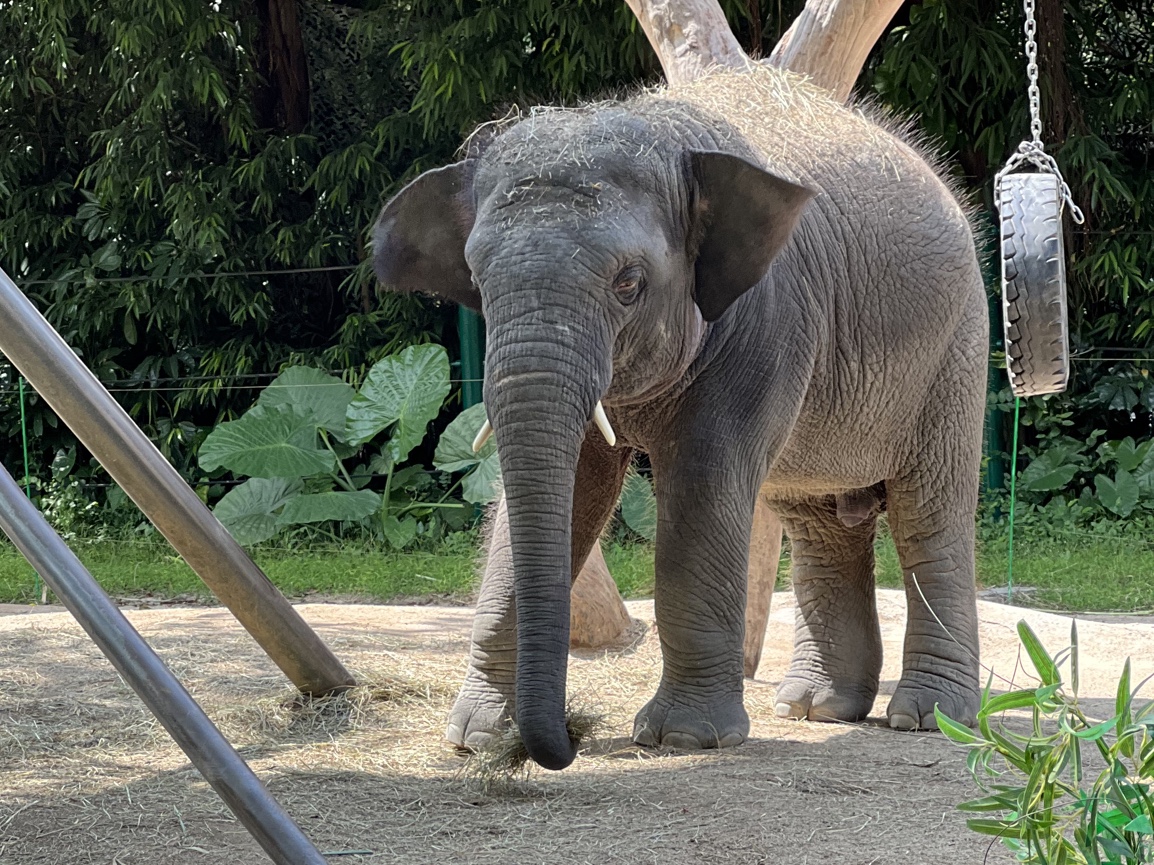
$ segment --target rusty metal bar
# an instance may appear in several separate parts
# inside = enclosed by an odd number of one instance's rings
[[[176,678],[134,628],[20,489],[5,467],[0,464],[0,527],[55,593],[253,837],[278,865],[319,865],[327,861],[282,808]]]
[[[245,628],[285,674],[304,694],[319,695],[340,691],[354,684],[352,676],[174,469],[2,269],[0,272],[0,347],[2,351]]]

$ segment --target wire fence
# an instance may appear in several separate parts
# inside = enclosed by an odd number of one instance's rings
[[[326,383],[281,385],[274,384],[280,372],[249,372],[218,375],[156,376],[107,379],[99,383],[111,394],[149,394],[187,392],[193,384],[202,387],[216,385],[229,390],[264,390],[278,388],[332,387]],[[1125,346],[1091,346],[1077,351],[1069,360],[1077,364],[1154,363],[1154,357]],[[30,465],[27,403],[31,392],[23,378],[19,376],[15,387],[0,388],[0,396],[15,396],[19,399],[24,462],[24,482],[26,493],[32,497],[32,482],[40,473],[33,473]],[[69,539],[77,543],[117,544],[163,551],[165,555],[173,554],[170,545],[158,535],[150,533],[139,537],[125,536]],[[259,270],[230,273],[189,274],[181,278],[222,278],[228,276],[252,276],[353,270],[355,266],[336,266],[321,268],[296,268],[280,270]],[[1045,532],[1079,539],[1103,541],[1111,539],[1099,533],[1049,526]],[[102,490],[118,487],[114,482],[78,478],[69,481],[86,490]],[[364,372],[359,368],[322,370],[342,380],[354,379]],[[205,481],[205,485],[227,488],[246,483],[246,479],[222,478]],[[294,550],[293,543],[270,543],[252,548],[262,552]],[[365,483],[389,477],[387,473],[354,472],[354,476]],[[481,384],[484,379],[459,377],[449,379],[452,385]],[[1127,542],[1154,550],[1154,541],[1129,538]],[[106,282],[151,280],[159,277],[104,278]],[[1013,520],[1011,516],[1008,553],[1013,561]],[[37,576],[35,590],[38,597],[45,598],[45,588]],[[1010,454],[1011,468],[1016,466],[1019,455],[1015,446]],[[24,285],[55,283],[60,280],[31,280]],[[991,353],[991,363],[1003,361],[1001,353]],[[1008,585],[1013,586],[1012,563],[1007,575]],[[1009,497],[1012,506],[1016,497],[1011,486]],[[333,535],[333,542],[344,542]]]
[[[181,392],[190,389],[179,383],[223,384],[232,389],[246,389],[287,387],[294,389],[332,386],[326,383],[281,385],[261,383],[274,380],[282,374],[278,372],[242,373],[215,375],[199,375],[138,378],[125,378],[101,380],[100,384],[110,393],[150,393]],[[1111,351],[1133,351],[1131,347],[1089,347],[1070,357],[1071,362],[1086,363],[1154,363],[1154,356],[1137,355],[1102,357],[1088,357],[1089,353]],[[324,369],[322,371],[342,379],[359,374],[363,370],[356,368]],[[450,384],[483,384],[484,378],[450,378]],[[15,387],[0,388],[0,395],[23,396],[24,392],[19,384]],[[999,352],[991,355],[991,362],[1001,362],[1003,357]],[[252,384],[231,384],[250,380]]]

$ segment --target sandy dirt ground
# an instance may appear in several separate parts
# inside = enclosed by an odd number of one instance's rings
[[[485,792],[441,738],[445,716],[464,670],[471,611],[455,608],[307,604],[300,609],[363,684],[339,710],[303,711],[291,708],[293,690],[226,611],[217,608],[134,610],[128,614],[332,863],[533,863],[780,863],[786,865],[1010,862],[1008,852],[967,831],[954,804],[977,795],[960,750],[934,733],[896,733],[878,723],[835,725],[780,721],[773,716],[774,686],[788,663],[794,610],[791,596],[776,596],[759,680],[748,684],[746,701],[753,723],[751,740],[735,750],[699,753],[647,751],[629,744],[632,715],[653,692],[661,667],[650,602],[631,602],[631,614],[651,627],[629,653],[572,659],[569,688],[579,701],[608,713],[608,727],[564,773],[535,772],[524,782]],[[66,612],[0,616],[0,863],[11,865],[94,863],[129,865],[256,863],[268,861]],[[1154,671],[1154,624],[1080,621],[1083,696],[1105,718],[1124,656],[1134,657],[1135,681]],[[982,602],[982,660],[1003,675],[1026,683],[1030,666],[1018,654],[1014,623],[1024,614],[1053,651],[1068,644],[1069,619]],[[886,657],[878,719],[898,676],[905,602],[899,592],[879,591]]]

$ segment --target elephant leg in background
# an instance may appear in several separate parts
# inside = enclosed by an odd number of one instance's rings
[[[516,613],[512,554],[505,498],[503,493],[496,506],[482,582],[475,613],[468,671],[448,719],[446,738],[457,747],[472,750],[481,747],[504,728],[515,713],[516,657]],[[633,452],[628,448],[610,448],[595,428],[584,440],[575,481],[572,538],[574,575],[578,574],[614,507]]]
[[[748,557],[756,484],[717,462],[698,466],[676,454],[651,454],[657,485],[658,515],[656,554],[655,612],[663,659],[662,675],[656,694],[635,718],[633,740],[642,745],[661,745],[691,749],[734,746],[745,741],[750,721],[743,705],[743,645]]]
[[[795,639],[792,663],[776,694],[777,716],[816,720],[857,721],[867,716],[877,695],[882,659],[882,646],[876,606],[873,545],[877,518],[872,515],[857,526],[847,527],[838,517],[835,497],[775,504],[791,540],[792,578],[797,604]]]
[[[748,570],[744,646],[744,674],[746,678],[754,678],[759,665],[779,566],[782,541],[782,525],[769,506],[764,494],[759,494],[755,505],[751,535]]]

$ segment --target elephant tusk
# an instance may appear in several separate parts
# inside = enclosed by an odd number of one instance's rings
[[[493,432],[493,428],[489,420],[486,419],[478,432],[472,444],[472,450],[475,454],[479,452],[491,436]]]
[[[594,410],[593,419],[595,424],[604,436],[610,447],[614,447],[616,443],[616,435],[608,419],[601,401],[598,401]]]

